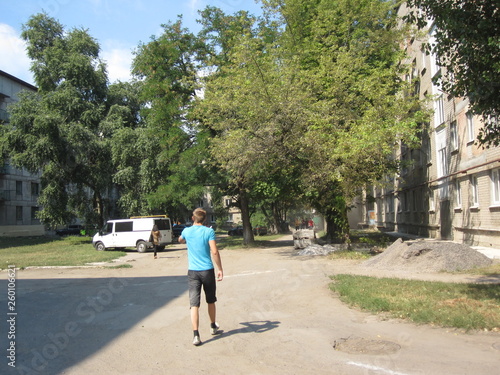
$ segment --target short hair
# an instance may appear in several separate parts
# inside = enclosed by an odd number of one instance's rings
[[[193,212],[193,215],[195,223],[202,223],[205,221],[206,217],[206,212],[204,209],[200,208],[196,208]]]

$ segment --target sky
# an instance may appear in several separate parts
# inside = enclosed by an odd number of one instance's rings
[[[100,56],[107,64],[109,82],[130,80],[130,65],[133,58],[133,52],[141,42],[146,44],[152,36],[160,36],[162,32],[161,25],[170,21],[175,22],[178,15],[182,15],[182,25],[194,33],[200,31],[200,26],[196,21],[199,17],[198,11],[209,5],[220,8],[227,14],[232,14],[240,10],[246,10],[255,15],[260,15],[260,4],[253,0],[22,0],[17,2],[10,0],[0,0],[0,69],[31,84],[35,84],[30,69],[30,61],[25,52],[25,44],[21,37],[22,27],[32,15],[44,11],[63,25],[65,30],[69,31],[74,28],[86,28],[89,34],[98,41],[101,48]]]

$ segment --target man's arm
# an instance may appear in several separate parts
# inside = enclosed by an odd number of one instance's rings
[[[210,240],[209,243],[211,254],[212,259],[215,264],[217,268],[217,281],[222,281],[223,277],[223,272],[221,259],[220,254],[218,250],[217,245],[215,240]]]
[[[186,243],[185,239],[181,236],[178,238],[178,242],[182,244],[185,244]]]

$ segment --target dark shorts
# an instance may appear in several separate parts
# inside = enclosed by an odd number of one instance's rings
[[[207,303],[209,304],[217,302],[216,293],[216,281],[214,268],[210,270],[202,271],[196,271],[188,270],[188,281],[189,291],[190,307],[200,307],[200,302],[201,288],[203,287]]]

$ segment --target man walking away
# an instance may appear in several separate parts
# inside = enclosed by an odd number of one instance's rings
[[[190,227],[185,228],[182,232],[179,238],[179,243],[187,243],[188,259],[188,278],[189,294],[191,313],[190,312],[193,331],[193,345],[197,346],[202,343],[200,338],[199,329],[199,311],[201,296],[201,288],[203,287],[208,308],[208,312],[211,323],[210,331],[212,335],[219,333],[219,326],[216,320],[216,282],[214,262],[217,268],[217,281],[222,281],[223,277],[223,272],[220,254],[217,247],[214,230],[203,225],[206,218],[206,211],[200,208],[198,208],[193,211],[192,219],[194,224]]]

